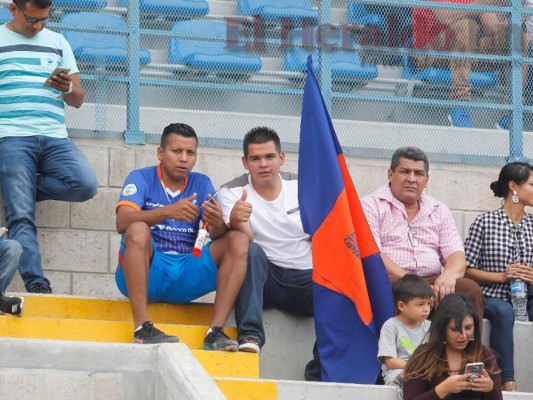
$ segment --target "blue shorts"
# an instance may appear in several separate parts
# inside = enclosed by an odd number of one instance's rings
[[[218,269],[208,250],[212,242],[208,242],[203,249],[200,257],[195,257],[191,254],[174,254],[154,252],[151,262],[148,280],[148,302],[162,302],[175,304],[186,303],[198,298],[216,289],[216,277]],[[120,248],[119,261],[115,275],[116,284],[123,295],[128,297],[126,285],[121,261],[124,255],[125,247],[123,239]],[[154,249],[156,245],[152,242]]]

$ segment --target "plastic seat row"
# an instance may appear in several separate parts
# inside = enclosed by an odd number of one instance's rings
[[[296,23],[300,23],[304,20],[310,21],[316,23],[318,16],[318,11],[312,8],[310,0],[292,0],[288,2],[285,0],[238,0],[238,11],[240,15],[257,16],[269,21],[278,21],[284,18]],[[138,0],[140,10],[146,12],[153,12],[183,15],[194,15],[199,16],[206,15],[210,9],[207,0]],[[109,0],[54,0],[54,7],[67,7],[87,9],[96,9],[105,7]],[[128,7],[128,0],[119,0],[118,4],[122,7]]]
[[[219,40],[213,41],[172,39],[169,50],[169,62],[184,65],[190,68],[252,73],[261,70],[261,59],[256,56],[248,55],[241,51],[226,49],[224,40],[226,33],[225,25],[212,21],[200,20],[180,21],[174,24],[172,31],[184,34],[196,34],[201,35],[208,32]],[[82,62],[103,62],[124,65],[127,61],[127,40],[125,35],[116,35],[69,31],[64,33],[71,44],[77,58]],[[239,0],[239,10],[240,14],[255,15],[263,14],[265,19],[281,18],[291,14],[294,21],[313,17],[310,1],[304,0],[292,1],[290,7],[286,6],[286,2],[279,0]],[[362,63],[357,52],[351,51],[335,51],[331,53],[333,78],[344,77],[357,79],[374,79],[377,75],[376,65]],[[402,56],[403,78],[419,80],[438,85],[451,85],[451,74],[449,69],[433,68],[417,71],[414,59],[408,56]],[[69,24],[126,28],[126,23],[118,16],[85,12],[65,15],[62,21]],[[385,15],[369,12],[366,5],[358,3],[349,3],[347,10],[347,22],[353,24],[378,26],[385,34],[388,22]],[[295,46],[285,52],[284,65],[286,70],[304,72],[307,54],[312,54],[315,66],[318,59],[318,52]],[[200,5],[204,0],[140,0],[143,7],[156,11],[158,7],[175,7],[176,12],[181,3]],[[491,72],[478,72],[472,71],[470,79],[473,85],[486,88],[496,85],[496,75]],[[56,0],[54,4],[65,4],[69,3],[86,6],[100,4],[107,0]],[[144,65],[150,63],[150,52],[146,49],[140,49],[140,64]],[[12,17],[7,9],[0,9],[4,14],[5,21]],[[119,0],[124,6],[128,0]],[[404,18],[402,24],[411,23]]]
[[[207,15],[209,8],[207,0],[139,0],[139,8],[141,11],[150,12],[173,13],[181,15]],[[68,8],[87,9],[86,10],[103,8],[108,5],[108,0],[54,0],[53,4],[55,8],[68,7]],[[124,7],[128,7],[128,0],[119,0],[119,6]]]
[[[401,47],[413,48],[412,32],[411,9],[407,7],[393,6],[372,6],[360,3],[349,3],[347,7],[347,22],[351,24],[377,27],[382,34],[382,38],[389,38],[396,33],[400,36],[398,45]],[[417,70],[415,58],[405,55],[400,58],[403,69],[402,78],[419,80],[434,85],[438,85],[447,86],[451,85],[451,70],[444,68],[431,67],[421,70]],[[496,74],[490,71],[471,71],[469,79],[471,84],[475,87],[485,89],[495,86],[497,81]],[[394,21],[393,27],[389,25],[389,19]],[[397,32],[389,32],[389,29],[397,29]]]
[[[0,24],[2,24],[8,22],[12,19],[12,16],[8,8],[0,8]]]
[[[250,74],[258,71],[262,68],[261,57],[247,54],[241,49],[228,49],[226,41],[226,23],[209,20],[187,20],[175,22],[171,31],[184,36],[184,38],[174,38],[170,41],[169,50],[169,62],[186,66],[194,70],[226,72],[237,74]],[[69,42],[77,59],[81,62],[90,63],[121,64],[125,65],[127,61],[127,40],[126,35],[121,34],[65,31],[64,35]],[[332,53],[332,71],[334,78],[371,79],[377,77],[377,69],[375,65],[362,65],[358,53],[351,51],[337,51]],[[116,15],[86,12],[66,14],[62,19],[63,23],[71,25],[125,29],[127,25],[123,19]],[[318,59],[317,51],[295,47],[286,51],[285,58],[285,68],[289,71],[305,72],[307,54],[312,54],[315,65]],[[147,65],[150,61],[150,52],[146,49],[140,49],[140,65]],[[194,39],[195,36],[201,37],[205,36],[207,31],[209,39]]]

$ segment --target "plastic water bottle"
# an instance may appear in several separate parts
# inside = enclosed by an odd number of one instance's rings
[[[523,281],[519,279],[511,280],[510,287],[511,300],[515,314],[515,321],[528,321],[527,305],[528,297],[528,289],[527,284]]]
[[[201,256],[202,250],[207,238],[207,223],[204,223],[201,228],[198,232],[194,245],[192,252],[192,255],[196,257],[200,257]]]

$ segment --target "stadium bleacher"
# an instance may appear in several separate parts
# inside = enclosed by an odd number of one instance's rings
[[[196,35],[202,37],[208,33],[210,39],[205,39],[201,40],[182,38],[174,38],[170,41],[169,52],[169,62],[177,64],[184,65],[193,70],[214,74],[227,73],[234,75],[248,75],[261,69],[261,60],[258,56],[248,55],[242,50],[232,49],[228,49],[228,44],[226,38],[226,32],[227,26],[223,22],[208,20],[177,21],[172,28],[172,32],[184,35]]]
[[[128,59],[127,37],[124,33],[120,34],[102,33],[70,31],[64,31],[63,34],[71,46],[78,63],[89,63],[103,65],[113,65],[126,66]],[[110,28],[123,29],[127,28],[126,22],[118,15],[90,12],[69,13],[62,17],[61,22],[65,24],[90,27],[95,28]],[[151,59],[150,52],[146,49],[140,49],[140,64],[145,65],[149,63]]]
[[[177,16],[205,16],[209,11],[209,6],[207,0],[139,0],[139,9],[141,12],[154,13]],[[129,0],[119,0],[119,6],[126,7]]]
[[[404,55],[402,58],[403,72],[402,76],[406,79],[412,79],[421,81],[429,84],[449,87],[451,84],[451,73],[450,69],[434,67],[429,67],[422,70],[417,70],[415,60],[412,56]],[[471,71],[469,79],[474,88],[481,89],[486,89],[493,88],[497,82],[497,78],[495,73],[490,71]],[[409,39],[408,44],[409,45],[413,42]]]
[[[9,9],[6,7],[0,7],[0,24],[7,22],[11,20],[12,16]]]
[[[312,8],[311,0],[292,0],[288,2],[284,0],[238,0],[238,10],[239,14],[249,16],[257,16],[266,21],[273,21],[280,22],[283,18],[292,22],[301,24],[305,21],[315,24],[318,19],[318,11]]]
[[[53,2],[54,8],[59,8],[66,7],[73,8],[94,9],[104,8],[107,4],[108,0],[54,0]]]
[[[377,66],[372,64],[363,64],[359,55],[350,45],[352,38],[342,38],[342,32],[339,32],[334,38],[328,38],[328,46],[331,46],[333,50],[328,51],[331,57],[331,71],[333,79],[337,81],[353,81],[357,80],[362,81],[374,79],[378,76]],[[304,34],[312,39],[308,46],[304,46],[301,39],[299,44],[294,38],[302,38],[303,34],[303,29],[295,29],[289,33],[289,42],[292,46],[285,52],[284,61],[285,70],[304,73],[306,71],[308,54],[312,56],[314,72],[318,71],[318,64],[319,52],[316,41],[317,35],[317,28],[304,28],[310,32]],[[350,41],[344,44],[343,41]],[[342,49],[344,45],[346,49]]]
[[[279,29],[267,29],[264,48],[253,46],[253,25],[238,26],[238,50],[228,45],[224,22],[212,25],[213,20],[258,15],[272,26],[280,27],[282,17],[298,25],[304,17],[316,23],[317,13],[309,1],[197,0],[140,0],[141,77],[129,83],[138,84],[141,79],[141,109],[133,112],[140,121],[140,129],[155,142],[159,139],[161,120],[190,122],[200,133],[202,149],[207,154],[198,166],[199,170],[214,176],[218,184],[241,172],[241,166],[230,167],[230,157],[239,158],[224,147],[240,145],[243,132],[255,124],[268,124],[280,132],[284,142],[296,147],[305,59],[312,52],[314,67],[318,66],[318,51],[300,46],[281,49],[281,33]],[[438,113],[445,107],[431,103],[431,96],[424,108],[414,103],[386,103],[387,98],[411,100],[414,85],[426,92],[429,85],[445,89],[451,84],[449,70],[416,71],[411,56],[397,56],[398,62],[392,62],[393,56],[383,52],[374,57],[374,48],[367,48],[331,52],[333,91],[332,115],[343,145],[352,145],[350,138],[357,137],[361,157],[389,156],[390,148],[408,143],[427,146],[432,160],[466,153],[469,142],[467,134],[456,135],[459,149],[450,145],[449,127],[429,127],[440,124]],[[49,202],[40,205],[39,229],[44,228],[45,269],[52,275],[57,293],[109,296],[114,288],[112,275],[118,238],[114,231],[112,209],[126,168],[154,161],[154,150],[121,146],[122,142],[100,141],[82,143],[92,164],[97,168],[102,185],[97,199],[89,204],[66,205]],[[54,0],[54,8],[70,12],[105,8],[107,14],[95,13],[88,19],[84,13],[76,18],[66,15],[62,23],[80,26],[80,31],[64,31],[81,65],[127,66],[128,36],[139,32],[129,29],[126,22],[128,0]],[[122,139],[128,117],[125,77],[117,85],[107,74],[100,78],[82,69],[82,77],[88,100],[80,110],[69,110],[69,130],[77,139],[87,132],[119,133],[115,138]],[[446,164],[438,164],[431,174],[436,184],[429,189],[457,202],[453,207],[454,217],[466,225],[473,216],[493,205],[474,201],[482,189],[468,187],[469,198],[461,197],[464,191],[448,189],[467,181],[475,186],[495,173],[476,166],[473,171],[453,170]],[[409,32],[408,13],[399,13],[380,4],[338,2],[332,8],[332,22],[336,24],[377,25],[389,36],[392,15],[397,17],[397,29]],[[288,377],[287,369],[296,374],[310,355],[305,353],[314,338],[306,338],[305,346],[298,342],[298,357],[291,356],[295,343],[282,353],[267,349],[261,356],[261,373],[271,373],[270,378]],[[486,156],[481,147],[496,149],[488,155],[503,160],[509,153],[506,134],[480,129],[473,135],[475,156]],[[273,344],[275,333],[289,337],[280,327],[290,327],[289,332],[312,332],[312,321],[302,321],[266,313]],[[386,165],[375,166],[375,159],[362,166],[360,157],[349,160],[356,166],[354,178],[362,181],[365,193],[370,185],[382,180]],[[484,102],[485,90],[499,87],[494,73],[472,72],[472,83],[483,90],[477,101]],[[527,353],[518,348],[521,386],[532,391]],[[158,32],[148,30],[143,17],[164,15],[168,23],[158,27]],[[531,322],[517,325],[518,338],[531,338]],[[57,244],[68,240],[76,244],[75,256]],[[0,24],[11,19],[10,11],[0,5]],[[116,29],[123,33],[83,31],[82,27]],[[103,98],[94,95],[94,86],[108,90]],[[124,324],[123,332],[130,333],[129,319]],[[525,143],[533,144],[533,137],[525,135]],[[493,128],[489,117],[485,123],[484,128]],[[287,168],[293,168],[297,161],[290,159]],[[357,82],[351,85],[334,85],[346,81]],[[361,36],[354,35],[350,38],[356,43]],[[50,23],[50,29],[60,30],[57,25]],[[107,16],[116,17],[107,25]],[[174,24],[176,19],[192,19]],[[227,360],[216,365],[226,366]]]

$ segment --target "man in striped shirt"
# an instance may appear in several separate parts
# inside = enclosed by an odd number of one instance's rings
[[[392,158],[388,176],[389,184],[366,196],[361,199],[362,206],[388,272],[390,280],[394,281],[408,273],[414,273],[426,279],[433,287],[436,303],[446,295],[456,291],[468,295],[474,303],[481,319],[483,315],[484,300],[480,287],[473,281],[464,277],[466,262],[463,244],[449,208],[440,201],[423,193],[429,179],[429,162],[425,153],[420,149],[413,147],[404,147],[396,150]]]
[[[4,201],[4,211],[11,237],[22,245],[23,250],[19,265],[19,269],[27,290],[36,293],[52,293],[50,282],[43,274],[35,223],[36,202],[45,200],[86,201],[96,194],[98,183],[95,175],[87,160],[80,150],[69,140],[65,123],[64,103],[77,108],[83,104],[84,94],[73,53],[64,36],[44,28],[50,17],[52,4],[50,0],[13,0],[9,7],[12,17],[11,22],[0,26],[0,184]],[[69,72],[50,75],[57,67],[67,68]]]

